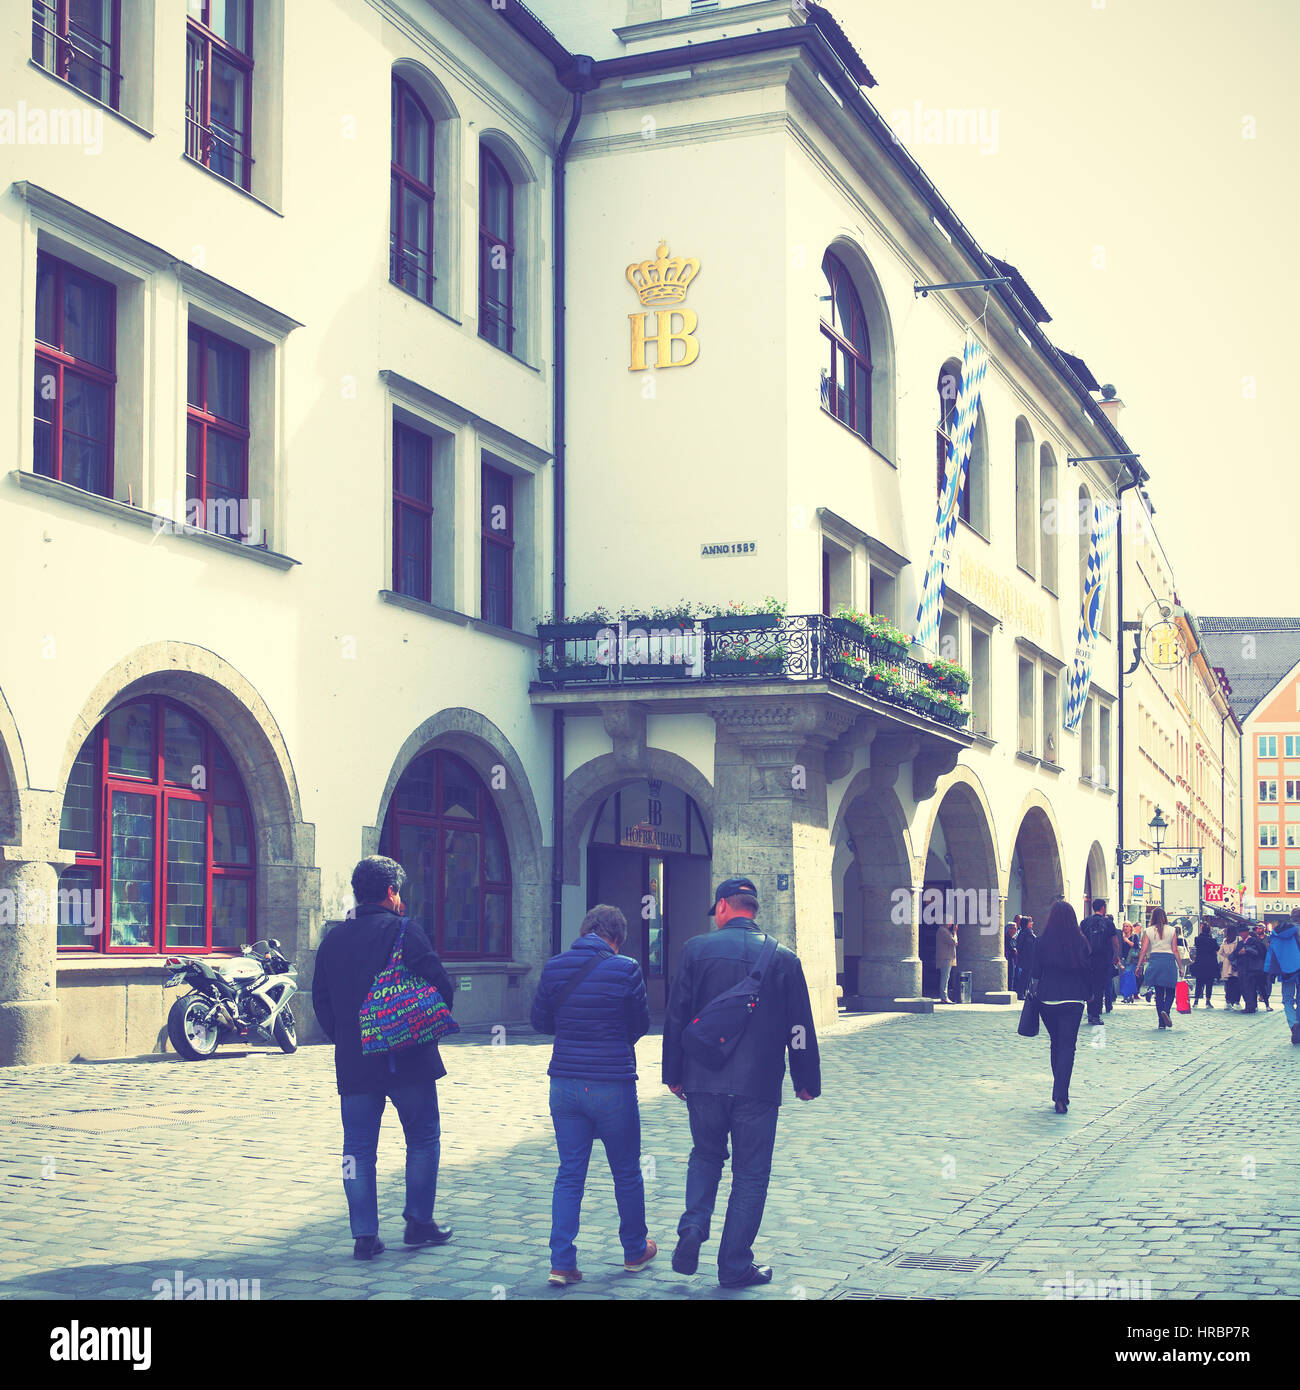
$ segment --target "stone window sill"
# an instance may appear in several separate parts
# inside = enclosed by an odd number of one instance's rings
[[[141,125],[107,103],[75,86],[30,57],[27,64],[69,93],[76,92],[76,100],[93,105],[137,133],[150,140],[154,138],[153,132]]]
[[[382,600],[395,606],[426,615],[459,626],[466,627],[513,642],[535,652],[540,650],[540,645],[535,637],[493,624],[459,611],[447,608],[387,589],[381,589],[378,593]]]
[[[93,511],[111,518],[147,527],[157,534],[164,534],[188,541],[194,541],[230,555],[238,555],[280,570],[287,570],[301,563],[290,557],[262,547],[245,545],[208,531],[195,529],[131,504],[104,497],[24,469],[14,469],[11,475],[20,487],[46,497]]]
[[[1039,765],[1045,770],[1055,774],[1063,773],[1063,765],[1058,764],[1043,758]]]
[[[1022,760],[1032,765],[1037,765],[1040,761],[1037,756],[1019,749],[1016,755],[1018,759]]]
[[[278,217],[282,218],[284,214],[276,208],[248,190],[217,172],[187,153],[182,153],[181,157],[189,166],[202,172],[239,195]]]

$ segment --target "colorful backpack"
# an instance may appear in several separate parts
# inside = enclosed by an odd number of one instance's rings
[[[436,986],[406,968],[402,958],[403,941],[409,919],[402,918],[389,962],[377,975],[360,1008],[359,1015],[362,1054],[369,1055],[385,1052],[393,1053],[418,1045],[438,1042],[441,1038],[461,1031]]]

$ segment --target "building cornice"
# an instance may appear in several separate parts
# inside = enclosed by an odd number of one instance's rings
[[[471,424],[481,439],[515,453],[539,467],[552,459],[551,453],[502,427],[465,406],[389,369],[380,369],[379,378],[396,399],[407,402],[416,409],[430,410],[457,424]]]

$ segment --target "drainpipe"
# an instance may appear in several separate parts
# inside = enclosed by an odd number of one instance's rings
[[[592,75],[593,59],[584,55],[575,57],[573,68],[562,76],[563,84],[574,92],[571,115],[554,159],[553,208],[553,433],[554,446],[553,533],[553,602],[554,622],[563,622],[565,614],[566,414],[566,317],[565,294],[566,252],[566,159],[582,114],[584,92],[598,84]],[[564,819],[565,715],[560,707],[552,712],[552,818],[553,858],[551,880],[551,954],[561,953],[563,928],[562,903],[564,848]]]
[[[1125,764],[1124,659],[1125,637],[1124,621],[1123,514],[1123,493],[1139,485],[1140,476],[1134,469],[1131,461],[1125,460],[1125,467],[1129,474],[1129,481],[1118,487],[1116,495],[1119,512],[1117,523],[1117,665],[1118,681],[1117,694],[1118,716],[1118,807],[1117,842],[1119,847],[1124,847]],[[1118,900],[1123,912],[1125,901],[1125,865],[1117,853]]]
[[[1220,816],[1221,856],[1220,883],[1226,884],[1226,729],[1227,712],[1221,720],[1221,751],[1220,755],[1221,771],[1221,812]]]

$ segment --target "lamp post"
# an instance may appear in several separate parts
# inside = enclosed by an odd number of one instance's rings
[[[1126,849],[1121,846],[1117,848],[1117,859],[1120,866],[1129,865],[1150,854],[1182,857],[1182,863],[1174,867],[1160,870],[1162,875],[1190,876],[1195,873],[1197,880],[1197,917],[1203,907],[1203,846],[1165,846],[1163,842],[1169,825],[1162,812],[1161,807],[1157,805],[1154,816],[1148,824],[1154,847],[1147,849]]]

